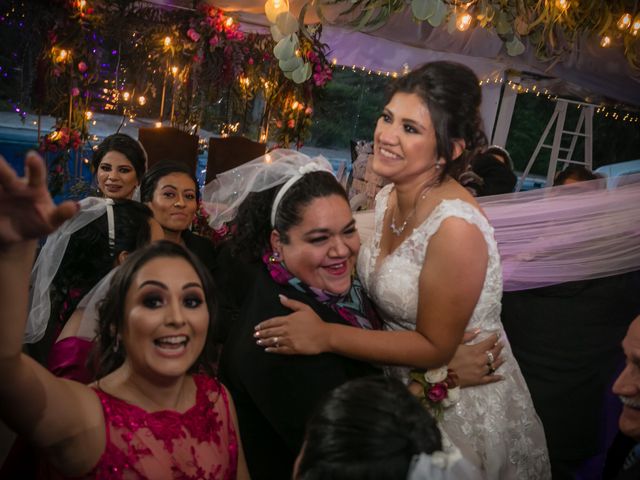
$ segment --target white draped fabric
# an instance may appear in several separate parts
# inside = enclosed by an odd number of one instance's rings
[[[640,270],[640,175],[629,175],[607,180],[598,180],[511,194],[480,198],[479,202],[494,229],[501,257],[505,291],[523,290],[570,281],[598,278]],[[373,233],[373,212],[357,212],[355,216],[363,241]]]

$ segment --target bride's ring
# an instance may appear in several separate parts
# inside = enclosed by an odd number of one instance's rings
[[[486,353],[488,361],[487,365],[491,368],[493,363],[494,363],[494,357],[492,352],[490,351],[486,351]]]
[[[277,348],[280,346],[279,343],[279,339],[277,336],[273,338],[273,345],[276,349]]]
[[[488,367],[488,375],[492,375],[494,374],[496,370],[491,362],[490,364],[489,362]]]

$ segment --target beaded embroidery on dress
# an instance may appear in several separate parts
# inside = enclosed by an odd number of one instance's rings
[[[197,391],[195,405],[183,413],[166,410],[151,413],[97,389],[96,392],[102,404],[107,432],[107,443],[103,454],[93,471],[84,478],[152,480],[174,479],[187,480],[231,480],[236,478],[238,449],[236,433],[230,415],[227,395],[222,386],[216,379],[203,375],[194,375]]]
[[[500,330],[504,345],[501,356],[506,359],[499,372],[505,380],[492,384],[461,389],[460,402],[445,411],[440,427],[468,459],[482,467],[487,479],[551,479],[546,442],[542,425],[534,409],[529,391],[509,346],[500,321],[502,280],[499,255],[492,228],[486,219],[475,207],[461,200],[443,200],[433,211],[430,216],[407,237],[392,253],[382,260],[376,271],[382,225],[392,185],[388,185],[377,195],[375,213],[375,232],[369,242],[361,248],[358,260],[358,273],[368,293],[378,308],[387,330],[415,330],[418,300],[418,279],[424,260],[430,237],[436,233],[444,220],[450,217],[461,218],[474,225],[482,232],[489,249],[489,258],[485,280],[482,291],[467,328],[488,331]],[[387,367],[387,373],[409,383],[409,368]]]

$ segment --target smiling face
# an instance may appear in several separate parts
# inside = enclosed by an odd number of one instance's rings
[[[159,179],[153,194],[151,201],[147,204],[153,212],[155,218],[166,232],[181,232],[187,229],[191,223],[197,208],[196,186],[192,178],[188,174],[177,172],[171,173]]]
[[[619,421],[620,430],[628,436],[640,442],[640,317],[637,317],[631,324],[625,337],[622,344],[626,358],[626,367],[613,385],[613,392],[619,396],[623,404],[623,409]]]
[[[423,182],[423,176],[428,172],[432,172],[438,160],[437,153],[437,146],[435,132],[429,111],[419,96],[412,93],[403,93],[399,92],[394,95],[386,106],[377,122],[374,134],[374,150],[372,168],[375,173],[396,183],[405,179],[416,179]]]
[[[139,182],[133,165],[126,156],[117,151],[109,151],[103,157],[98,166],[96,177],[99,189],[105,197],[116,199],[131,199],[135,189]]]
[[[283,243],[278,232],[273,231],[271,237],[272,249],[278,253],[289,271],[309,286],[317,288],[336,294],[344,294],[351,287],[351,276],[360,246],[360,238],[349,205],[345,199],[337,194],[324,197],[316,198],[301,211],[302,221],[287,231],[288,243]]]
[[[209,314],[202,282],[193,267],[184,258],[170,257],[158,257],[150,261],[140,268],[134,277],[128,290],[125,302],[125,314],[122,341],[126,354],[125,362],[136,373],[149,377],[175,377],[185,374],[196,361],[205,345],[209,320]]]

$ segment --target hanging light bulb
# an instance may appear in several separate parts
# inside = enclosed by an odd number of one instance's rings
[[[171,69],[171,71],[174,76],[177,75],[178,71],[178,67],[177,66],[173,66]]]
[[[620,18],[617,23],[617,25],[618,29],[623,30],[628,29],[631,24],[632,18],[630,14],[628,13],[624,13]]]
[[[606,48],[610,46],[611,44],[611,39],[608,35],[604,35],[601,39],[600,43],[601,47]]]
[[[464,12],[457,17],[456,24],[456,28],[460,31],[466,31],[469,27],[471,25],[472,17],[468,12]]]
[[[569,0],[556,0],[556,4],[557,8],[564,11],[565,10],[569,7]]]
[[[276,23],[276,20],[279,14],[284,13],[289,11],[289,6],[287,0],[268,0],[265,4],[265,13],[268,19],[272,23]]]
[[[129,92],[125,92],[124,91],[123,96],[124,101],[128,101],[130,97],[130,93]]]
[[[139,96],[138,101],[138,103],[142,106],[146,104],[146,98],[143,96]]]
[[[169,47],[171,44],[171,37],[167,36],[164,39],[164,45],[165,47]]]
[[[88,111],[85,112],[85,116],[87,120],[91,120],[91,119],[93,116],[93,112],[92,112],[88,110]]]
[[[233,24],[233,18],[229,17],[225,22],[225,24],[228,28],[232,26]]]
[[[631,26],[631,28],[630,32],[633,36],[637,36],[640,31],[640,14],[638,14],[635,18]]]

